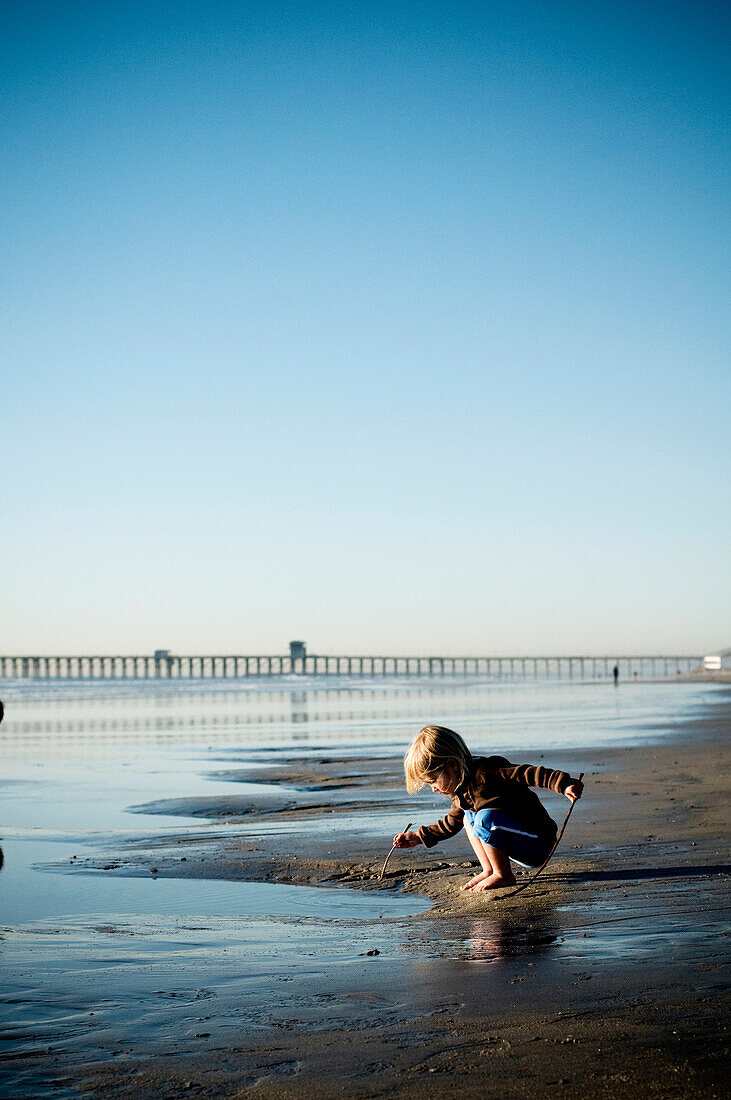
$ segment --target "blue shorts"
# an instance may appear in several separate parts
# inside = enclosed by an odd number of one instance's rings
[[[464,810],[465,822],[470,825],[475,835],[486,843],[504,852],[516,862],[528,867],[538,867],[543,863],[551,849],[554,838],[547,838],[530,831],[500,811],[485,808],[478,811]]]

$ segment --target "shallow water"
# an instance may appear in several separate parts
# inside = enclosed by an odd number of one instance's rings
[[[428,904],[415,897],[399,896],[388,890],[371,893],[350,889],[298,886],[270,883],[183,879],[154,876],[113,876],[100,871],[78,871],[72,874],[45,874],[37,868],[58,859],[58,842],[19,840],[3,840],[4,861],[0,894],[0,927],[32,928],[40,922],[66,923],[76,920],[125,920],[128,924],[141,917],[202,916],[266,917],[273,916],[310,917],[321,919],[375,919],[413,915],[428,908]],[[80,855],[88,851],[77,845]]]
[[[305,751],[315,745],[367,751],[374,746],[401,751],[416,730],[426,723],[445,724],[464,731],[476,749],[601,747],[637,743],[667,731],[710,704],[723,693],[723,685],[632,681],[616,687],[605,680],[569,681],[392,680],[343,682],[332,676],[327,685],[298,678],[297,687],[285,680],[209,683],[208,687],[180,682],[32,682],[0,684],[0,695],[6,702],[5,738],[13,745],[13,755],[38,759],[39,751],[61,759],[78,749],[92,758],[117,747],[168,746],[229,747],[239,751],[288,749]]]

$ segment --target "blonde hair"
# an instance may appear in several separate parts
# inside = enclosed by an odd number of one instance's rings
[[[404,768],[407,790],[412,794],[417,792],[432,778],[451,764],[456,765],[459,772],[459,786],[464,782],[472,767],[473,758],[461,736],[449,728],[437,725],[424,727],[414,739],[405,755]]]

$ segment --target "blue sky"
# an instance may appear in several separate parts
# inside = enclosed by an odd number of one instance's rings
[[[295,636],[320,652],[482,653],[704,651],[731,643],[728,265],[728,16],[720,4],[547,3],[15,3],[3,7],[0,52],[3,94],[2,311],[3,346],[2,643],[3,651],[279,651]]]

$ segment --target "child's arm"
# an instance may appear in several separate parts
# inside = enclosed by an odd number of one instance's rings
[[[512,782],[519,782],[532,787],[542,787],[567,796],[572,802],[581,796],[583,785],[580,780],[572,778],[569,773],[559,770],[551,770],[541,765],[535,766],[526,764],[514,765],[503,759],[501,765],[494,770],[503,778]]]
[[[437,822],[428,826],[420,826],[418,832],[407,832],[399,834],[394,838],[394,846],[398,848],[415,846],[420,843],[429,849],[442,840],[453,836],[462,829],[464,812],[456,799],[447,814]]]
[[[456,798],[447,814],[437,822],[428,826],[420,826],[417,833],[407,832],[397,835],[394,839],[394,844],[397,848],[402,847],[412,847],[420,843],[429,849],[442,840],[456,835],[463,827],[464,812]]]

